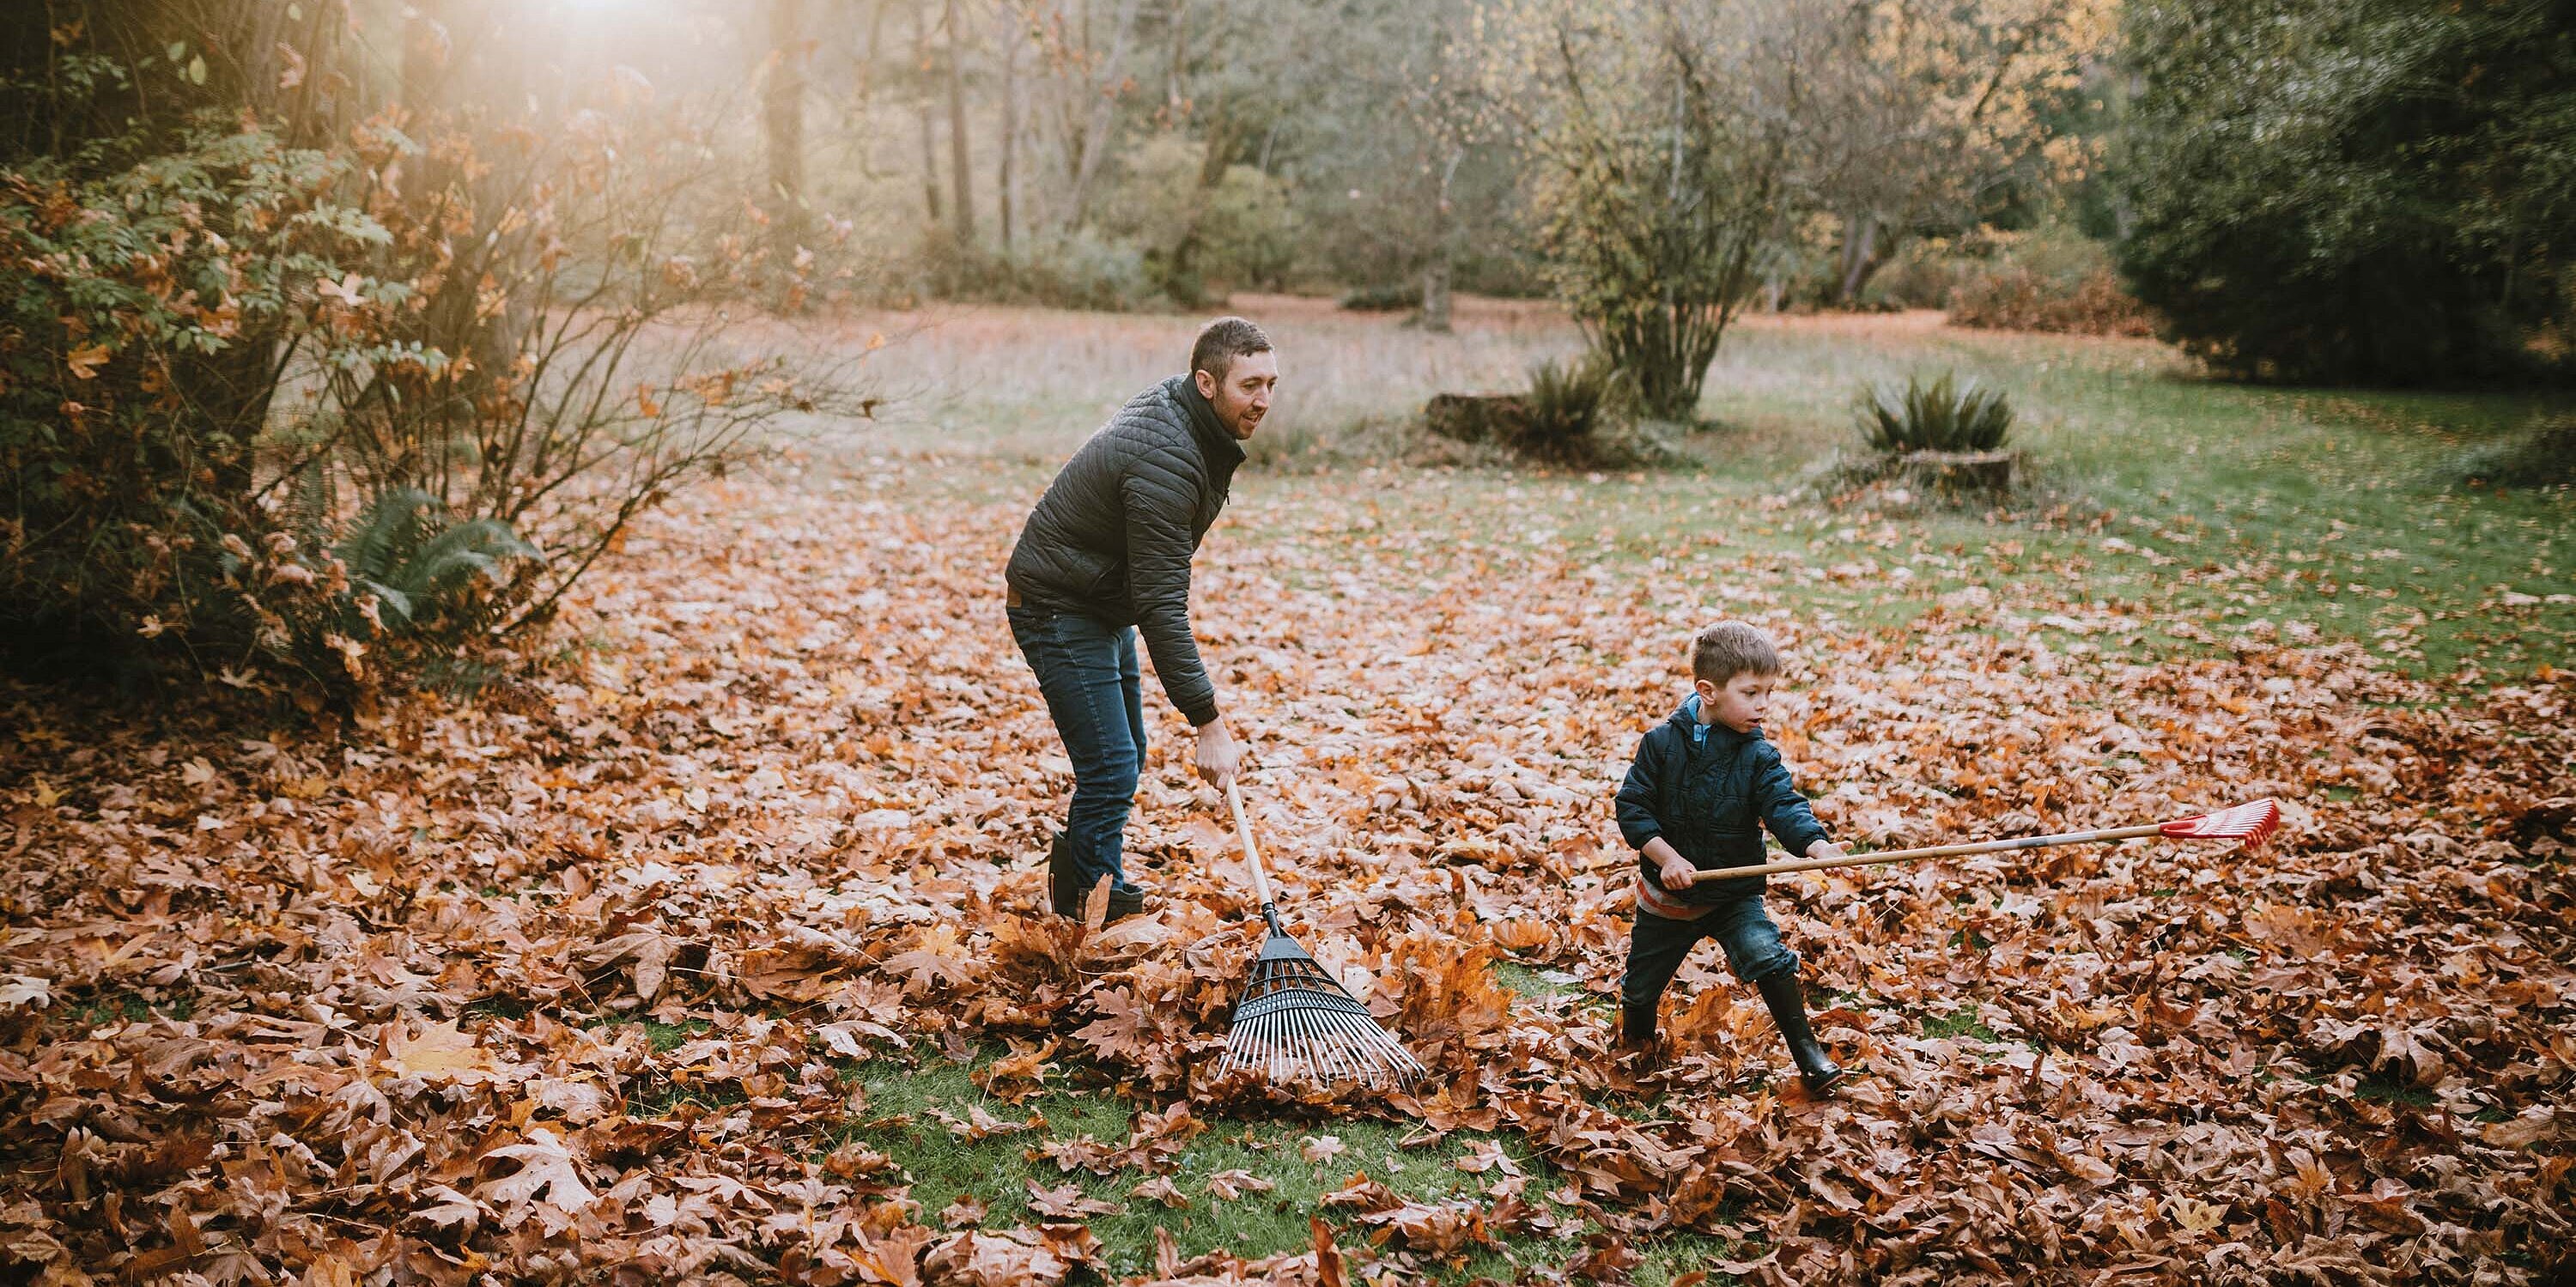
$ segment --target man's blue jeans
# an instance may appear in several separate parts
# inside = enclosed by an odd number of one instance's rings
[[[1147,750],[1134,628],[1109,626],[1085,616],[1023,606],[1007,609],[1013,635],[1038,680],[1048,710],[1066,749],[1076,783],[1063,841],[1086,893],[1107,873],[1120,893],[1135,890],[1122,874],[1123,836]]]

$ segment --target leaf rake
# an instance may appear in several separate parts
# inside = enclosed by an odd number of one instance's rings
[[[1426,1070],[1340,983],[1289,937],[1282,927],[1235,781],[1227,780],[1226,792],[1268,935],[1252,961],[1231,1020],[1221,1074],[1248,1069],[1273,1082],[1358,1083],[1373,1086],[1400,1086],[1424,1075]]]
[[[2248,849],[2260,846],[2278,827],[2282,816],[2277,802],[2268,798],[2159,823],[2000,840],[1900,850],[1825,859],[1809,859],[1698,871],[1692,875],[1692,883],[1741,877],[1889,863],[1935,857],[1977,854],[2095,842],[2113,842],[2145,837],[2233,839]]]

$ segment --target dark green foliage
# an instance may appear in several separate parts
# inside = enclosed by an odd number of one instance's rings
[[[2472,0],[2442,7],[2409,0],[2226,0],[2132,5],[2125,11],[2126,44],[2140,90],[2111,166],[2134,213],[2119,258],[2138,296],[2169,319],[2168,334],[2224,372],[2295,381],[2459,384],[2530,371],[2534,339],[2570,322],[2576,255],[2576,0]]]
[[[1385,283],[1356,287],[1344,293],[1338,301],[1339,307],[1346,310],[1366,312],[1389,312],[1420,308],[1423,300],[1423,288],[1419,280],[1405,282]]]
[[[2457,463],[2457,474],[2462,480],[2502,487],[2551,487],[2576,485],[2576,415],[2563,415],[2539,420],[2507,440],[2469,452]]]
[[[1973,379],[1959,386],[1950,372],[1927,384],[1913,376],[1902,386],[1887,382],[1862,393],[1855,418],[1868,446],[1884,453],[1993,451],[2004,445],[2015,416],[2003,391],[1980,387]]]

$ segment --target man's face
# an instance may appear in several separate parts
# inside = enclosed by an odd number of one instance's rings
[[[1278,365],[1274,351],[1235,356],[1221,380],[1204,369],[1193,373],[1199,392],[1211,403],[1221,424],[1237,441],[1250,439],[1269,410],[1273,391],[1278,381]]]
[[[1739,733],[1751,733],[1762,722],[1769,696],[1779,677],[1745,672],[1733,676],[1722,685],[1706,680],[1695,681],[1695,687],[1701,697],[1703,714],[1713,722],[1722,724]]]

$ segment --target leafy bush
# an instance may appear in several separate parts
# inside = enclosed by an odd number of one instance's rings
[[[1901,454],[1922,451],[1979,452],[1999,449],[2007,438],[2015,416],[2003,392],[1981,387],[1973,380],[1959,386],[1950,372],[1927,384],[1912,376],[1901,387],[1891,382],[1863,391],[1855,417],[1867,445],[1880,453]]]
[[[777,279],[720,157],[687,122],[625,104],[573,105],[549,133],[422,106],[364,116],[365,103],[340,95],[310,113],[210,109],[139,123],[140,98],[93,109],[65,93],[36,101],[56,127],[111,131],[1,156],[0,455],[15,483],[0,499],[0,653],[33,667],[193,674],[311,704],[404,673],[413,661],[538,622],[641,511],[684,481],[757,452],[764,425],[848,406],[836,373],[810,371],[720,338],[730,305]],[[104,29],[133,44],[159,11],[57,29],[54,56],[82,71],[62,85],[135,85],[113,58],[81,47]],[[335,45],[318,36],[310,58],[285,49],[297,76],[322,80]]]
[[[1249,165],[1228,165],[1214,190],[1206,194],[1207,204],[1198,230],[1201,241],[1197,265],[1205,276],[1223,284],[1265,290],[1282,289],[1294,267],[1302,223],[1291,201],[1289,183]]]
[[[2550,487],[2576,485],[2576,416],[2565,415],[2541,419],[2510,438],[2466,453],[2455,468],[2461,480],[2503,487]]]
[[[1692,419],[1723,336],[1754,286],[1759,254],[1775,237],[1794,169],[1789,157],[1789,122],[1776,105],[1798,95],[1790,68],[1803,66],[1781,46],[1788,37],[1749,12],[1725,22],[1686,22],[1630,6],[1584,6],[1516,33],[1526,57],[1545,74],[1512,90],[1527,101],[1536,168],[1531,195],[1552,279],[1594,348],[1630,377],[1642,413],[1672,422]],[[1521,63],[1505,58],[1516,81],[1526,76]]]
[[[0,453],[15,484],[0,500],[6,588],[0,595],[0,649],[39,669],[117,661],[139,651],[173,649],[206,674],[246,677],[262,659],[296,669],[338,671],[325,628],[339,584],[297,552],[295,536],[263,502],[255,452],[275,390],[275,364],[306,341],[312,282],[331,280],[388,236],[379,224],[328,197],[346,169],[320,151],[288,149],[264,131],[198,129],[172,150],[99,179],[45,161],[0,171],[0,259],[14,268],[0,310]],[[333,347],[354,364],[394,357],[349,343]]]
[[[2168,318],[2167,334],[2219,369],[2242,376],[2299,381],[2456,384],[2518,373],[2535,365],[2530,342],[2576,315],[2576,280],[2566,255],[2576,236],[2576,147],[2576,39],[2564,3],[2427,6],[2410,0],[2242,0],[2226,4],[2140,3],[2122,10],[2138,98],[2110,167],[2132,212],[2118,256],[2139,297]]]
[[[2045,277],[2023,267],[2007,265],[1993,270],[1967,274],[1949,296],[1947,317],[1951,324],[1973,328],[2141,337],[2155,334],[2155,315],[2125,290],[2114,271],[2098,269],[2071,283]]]
[[[1143,311],[1172,308],[1174,302],[1150,273],[1144,253],[1134,246],[1112,241],[1086,229],[1025,242],[1006,253],[979,246],[960,246],[952,235],[936,230],[925,239],[920,256],[931,294],[943,298],[976,302],[1026,304],[1094,311]]]
[[[2028,232],[1988,231],[1957,245],[1955,272],[1941,299],[1951,323],[1967,327],[2100,335],[2146,336],[2154,333],[2155,316],[2121,284],[2109,248],[2069,228],[2052,226]]]

